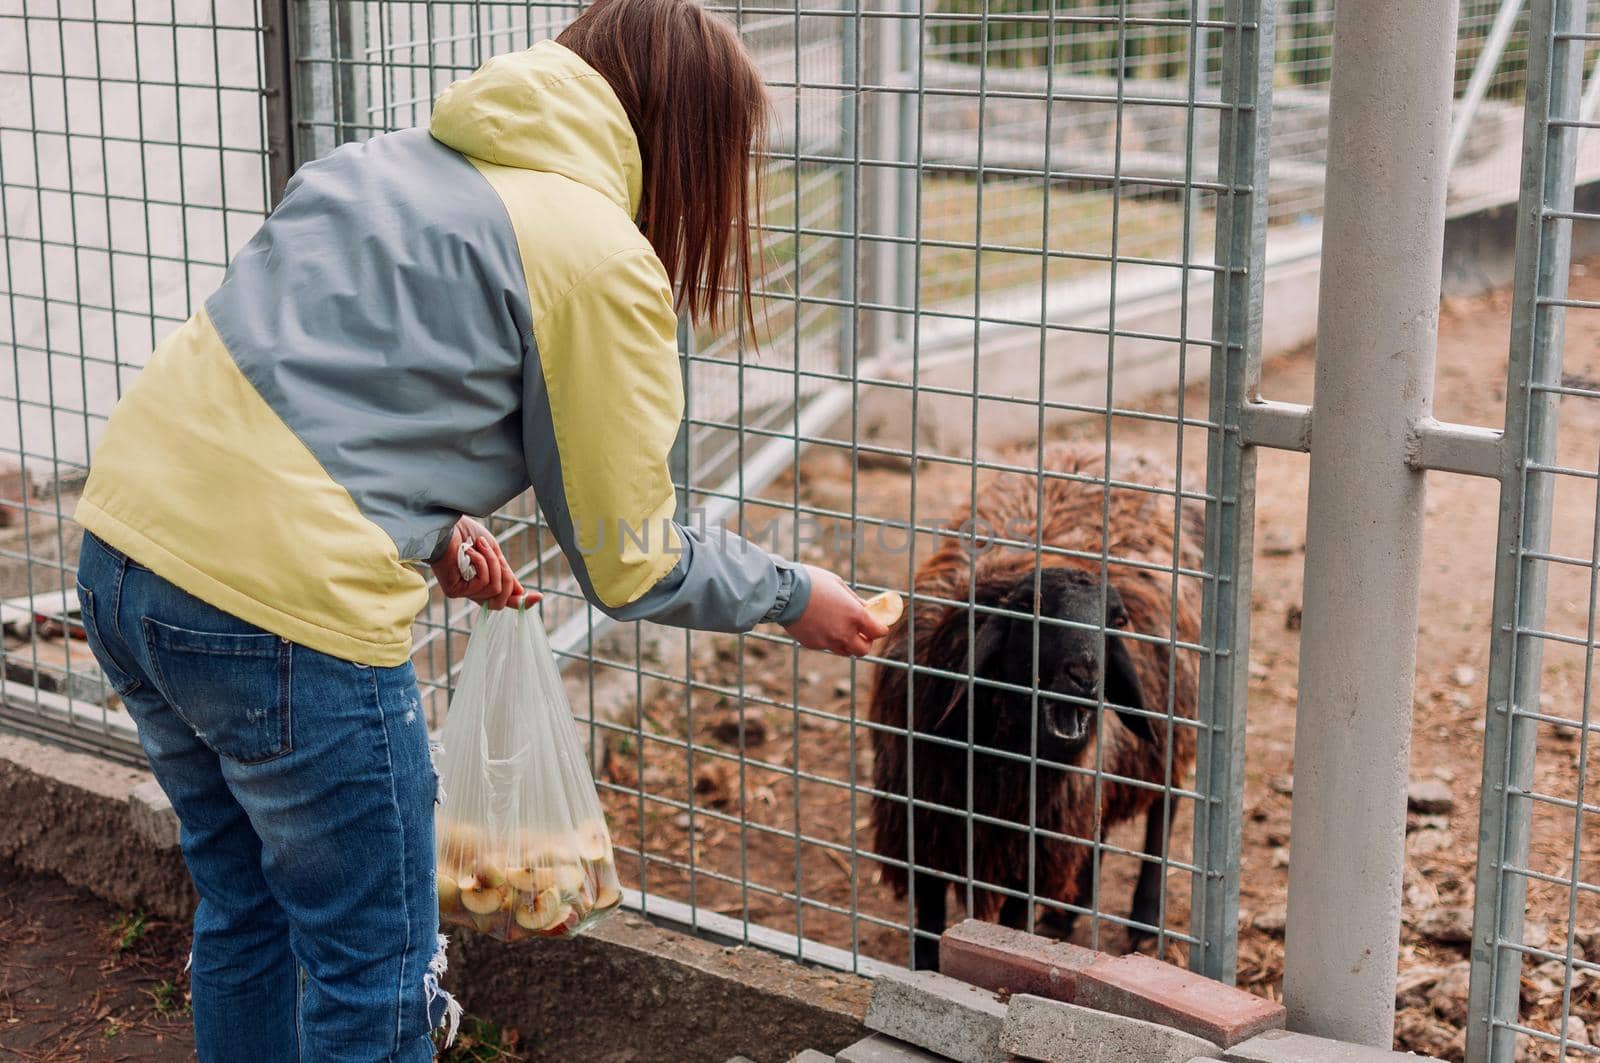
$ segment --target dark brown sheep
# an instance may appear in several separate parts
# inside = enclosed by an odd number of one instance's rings
[[[1113,826],[1146,814],[1145,852],[1158,859],[1166,848],[1172,811],[1164,811],[1158,790],[1114,781],[1114,776],[1164,784],[1171,745],[1171,781],[1181,785],[1195,762],[1194,728],[1168,718],[1195,719],[1198,681],[1197,654],[1167,644],[1171,637],[1190,646],[1199,642],[1201,597],[1197,580],[1180,576],[1174,595],[1172,568],[1201,569],[1204,521],[1198,507],[1188,502],[1177,520],[1170,468],[1142,456],[1114,457],[1111,481],[1167,488],[1167,494],[1107,485],[1103,447],[1052,443],[1043,453],[1044,476],[999,472],[981,488],[974,513],[955,516],[949,527],[969,532],[951,537],[923,564],[914,581],[918,600],[885,638],[884,657],[917,665],[911,684],[904,664],[879,665],[871,691],[870,718],[889,729],[873,729],[875,790],[871,808],[877,852],[892,859],[915,862],[915,966],[934,968],[952,880],[1028,892],[1030,792],[1035,793],[1033,821],[1039,828],[1081,839],[1077,843],[1038,837],[1033,861],[1035,896],[1086,907],[1093,887],[1091,840],[1101,840]],[[1027,900],[979,887],[973,891],[973,917],[1025,927]],[[1134,922],[1156,924],[1162,887],[1161,864],[1143,862],[1131,912]],[[1032,547],[982,546],[986,534],[1086,556],[1037,555]],[[1028,763],[1034,752],[1042,762],[1102,769],[1097,817],[1094,775]],[[883,878],[903,898],[909,880],[905,867],[884,863]],[[904,734],[911,704],[916,738],[909,767]],[[968,843],[969,762],[972,813],[1018,827],[975,820]],[[907,798],[917,802],[914,836],[907,838]],[[1065,933],[1072,920],[1052,911],[1044,920]],[[1031,468],[1037,452],[1026,452],[1009,463]],[[1124,637],[1120,631],[1155,637],[1157,642]]]

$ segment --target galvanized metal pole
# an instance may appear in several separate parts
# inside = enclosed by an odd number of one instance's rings
[[[1455,118],[1446,154],[1446,172],[1453,170],[1493,77],[1499,66],[1524,0],[1504,0],[1483,47],[1477,58],[1473,73],[1463,94],[1461,107]]]
[[[1249,639],[1254,518],[1256,448],[1246,443],[1239,423],[1260,379],[1262,307],[1264,289],[1272,78],[1275,49],[1275,5],[1268,0],[1226,0],[1222,14],[1229,27],[1222,31],[1218,174],[1225,191],[1216,198],[1216,262],[1220,269],[1213,292],[1212,339],[1221,345],[1211,360],[1210,417],[1219,426],[1208,449],[1205,570],[1218,576],[1205,584],[1202,626],[1204,644],[1214,647],[1247,647]],[[1245,653],[1210,652],[1201,658],[1196,780],[1205,798],[1195,804],[1193,849],[1197,866],[1192,887],[1192,928],[1201,940],[1190,950],[1190,966],[1208,977],[1232,983],[1236,974],[1248,663]],[[1191,77],[1191,86],[1204,85],[1204,49],[1197,49],[1198,78]]]
[[[903,62],[901,25],[874,12],[871,17],[863,17],[860,35],[861,135],[857,158],[868,161],[861,175],[863,198],[859,231],[867,237],[861,240],[859,293],[846,293],[846,299],[857,299],[859,325],[856,337],[857,353],[879,354],[885,350],[896,329],[896,316],[881,310],[859,310],[859,302],[878,306],[893,305],[896,301],[899,248],[885,239],[896,234],[900,213],[897,201],[903,184],[901,172],[887,164],[903,161],[899,154],[902,105],[900,93],[885,90],[885,86],[898,84]]]
[[[1497,622],[1491,646],[1474,907],[1474,932],[1465,1059],[1472,1063],[1511,1063],[1519,1052],[1513,1024],[1519,1013],[1528,858],[1533,804],[1527,797],[1534,778],[1543,665],[1546,589],[1556,477],[1540,470],[1556,463],[1564,339],[1564,309],[1570,265],[1577,152],[1584,131],[1565,124],[1581,106],[1586,6],[1581,0],[1535,0],[1530,12],[1523,151],[1507,392],[1494,615]]]
[[[1284,994],[1292,1029],[1383,1047],[1391,1044],[1403,880],[1405,823],[1425,476],[1406,465],[1406,438],[1430,412],[1437,333],[1457,10],[1456,0],[1342,0],[1336,7],[1309,500]]]

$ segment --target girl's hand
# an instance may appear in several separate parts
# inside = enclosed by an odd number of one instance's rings
[[[451,598],[465,598],[494,609],[521,604],[530,605],[540,601],[540,593],[525,590],[517,579],[499,544],[481,523],[469,517],[462,517],[456,525],[442,557],[431,567],[444,594]],[[465,578],[458,562],[463,542],[474,573],[472,580]]]
[[[805,647],[851,656],[866,656],[875,641],[887,634],[888,628],[868,613],[863,602],[840,577],[829,571],[815,566],[807,565],[811,580],[810,598],[801,617],[785,628],[790,636]]]

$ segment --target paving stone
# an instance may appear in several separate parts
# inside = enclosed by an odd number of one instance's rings
[[[1213,1056],[1219,1051],[1218,1046],[1195,1036],[1165,1026],[1032,995],[1018,995],[1011,999],[1001,1038],[1002,1048],[1020,1057],[1052,1063],[1185,1063],[1198,1057]]]
[[[1079,972],[1076,1002],[1085,1006],[1144,1021],[1162,1024],[1225,1047],[1237,1044],[1267,1030],[1283,1028],[1287,1015],[1282,1005],[1149,956],[1136,953],[1097,961]]]
[[[933,971],[893,971],[875,977],[865,1024],[869,1029],[924,1048],[957,1063],[997,1063],[1005,1058],[998,1043],[1008,1009],[990,991]]]
[[[156,781],[150,780],[133,787],[129,794],[129,809],[131,823],[135,832],[153,847],[159,849],[177,849],[180,843],[180,828],[179,821],[169,799]]]
[[[1025,993],[1070,1002],[1077,992],[1077,973],[1104,955],[1071,943],[1056,941],[984,921],[968,919],[946,930],[940,940],[940,973],[998,992]]]
[[[793,1057],[791,1063],[835,1063],[835,1057],[813,1049],[806,1049]]]
[[[880,1034],[875,1034],[845,1048],[834,1057],[837,1063],[943,1063],[940,1058],[917,1047]]]
[[[1426,1058],[1413,1053],[1402,1053],[1374,1047],[1354,1044],[1308,1035],[1275,1030],[1257,1036],[1222,1052],[1222,1058],[1230,1063],[1395,1063],[1400,1060],[1414,1060]]]

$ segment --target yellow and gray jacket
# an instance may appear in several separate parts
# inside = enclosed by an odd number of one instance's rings
[[[281,203],[236,259],[205,307],[164,341],[114,412],[97,449],[77,517],[86,528],[189,593],[275,634],[355,662],[392,666],[408,659],[411,624],[427,598],[417,563],[437,558],[458,515],[490,513],[531,486],[588,599],[612,616],[727,632],[798,618],[810,593],[804,570],[729,534],[706,535],[676,523],[667,456],[680,424],[683,399],[670,280],[637,226],[642,164],[636,137],[609,84],[572,52],[550,41],[492,61],[439,96],[429,130],[408,130],[343,147],[296,173]]]

